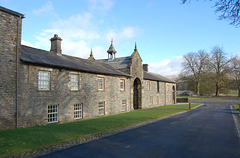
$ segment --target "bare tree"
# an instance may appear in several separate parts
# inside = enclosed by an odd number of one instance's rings
[[[231,25],[240,26],[240,16],[239,12],[240,8],[240,0],[208,0],[211,1],[215,1],[215,3],[214,7],[216,8],[215,10],[216,12],[220,12],[222,14],[219,17],[220,20],[227,19],[225,20],[229,20]],[[184,4],[191,1],[192,0],[181,0],[183,4]]]
[[[215,84],[215,96],[219,96],[219,90],[225,87],[226,86],[227,78],[226,76],[228,72],[230,72],[229,62],[231,61],[226,58],[226,54],[224,53],[223,49],[219,47],[215,47],[212,51],[211,53],[212,53],[210,64],[211,65],[209,65],[211,69],[214,74],[212,78],[212,80]]]
[[[237,57],[235,57],[231,59],[231,73],[235,80],[235,84],[234,84],[236,87],[238,91],[238,97],[240,97],[240,59]]]
[[[203,50],[199,50],[197,53],[191,52],[186,55],[183,56],[184,60],[182,64],[183,68],[182,73],[181,71],[182,76],[188,76],[189,79],[191,79],[195,86],[196,92],[199,96],[200,92],[200,86],[201,78],[207,67],[207,66],[209,59],[209,55]]]

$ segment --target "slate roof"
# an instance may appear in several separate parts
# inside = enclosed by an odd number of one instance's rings
[[[7,13],[14,15],[15,16],[19,16],[17,17],[21,16],[21,18],[24,18],[24,15],[22,14],[11,10],[0,6],[0,10]]]
[[[143,78],[147,80],[160,81],[162,82],[175,83],[175,82],[167,78],[155,73],[144,71],[144,77]]]
[[[131,76],[127,74],[122,72],[115,69],[109,65],[103,62],[96,61],[92,61],[85,59],[70,56],[66,55],[62,55],[60,56],[54,53],[47,51],[30,47],[22,45],[21,47],[21,51],[20,60],[27,63],[35,64],[43,66],[48,66],[73,70],[92,73],[109,75],[126,76]]]
[[[109,59],[105,59],[97,60],[103,62],[104,62],[110,65],[115,69],[118,69],[129,68],[131,59],[131,56],[126,57],[116,58],[114,60],[110,61],[107,60]],[[147,80],[160,81],[162,82],[175,83],[175,82],[167,78],[155,73],[144,71],[144,76],[143,78]]]
[[[130,55],[129,57],[126,57],[116,58],[111,61],[108,61],[108,59],[106,59],[99,60],[97,61],[104,62],[110,65],[115,69],[120,69],[129,68],[131,59]]]

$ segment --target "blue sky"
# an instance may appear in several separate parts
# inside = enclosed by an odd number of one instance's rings
[[[194,1],[185,5],[181,5],[181,0],[84,0],[0,0],[0,5],[7,8],[24,14],[22,33],[22,44],[28,45],[45,50],[50,50],[50,43],[49,39],[56,33],[63,39],[62,44],[62,52],[66,54],[83,58],[88,58],[92,48],[93,54],[95,58],[107,58],[107,53],[112,37],[117,51],[117,57],[130,56],[133,52],[136,41],[138,49],[144,63],[148,63],[150,71],[158,73],[164,76],[177,75],[181,69],[182,56],[190,52],[197,52],[200,48],[210,52],[213,47],[218,46],[222,47],[229,57],[240,54],[240,29],[230,25],[228,21],[219,21],[213,7],[214,3],[205,1]]]

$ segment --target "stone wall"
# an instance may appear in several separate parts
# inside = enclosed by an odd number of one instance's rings
[[[140,109],[142,108],[142,104],[143,88],[143,73],[142,64],[142,60],[136,48],[135,49],[132,55],[131,61],[131,65],[129,69],[129,70],[131,77],[131,91],[130,91],[132,98],[131,100],[132,110],[134,109],[133,104],[134,104],[133,101],[134,97],[133,99],[134,91],[134,83],[135,79],[139,79],[141,81],[140,85],[141,83],[139,90],[140,91],[138,96],[139,102],[138,108]]]
[[[143,81],[144,85],[144,92],[142,100],[143,100],[143,108],[146,108],[160,106],[172,104],[175,104],[176,102],[176,101],[174,102],[172,98],[173,98],[172,88],[174,87],[175,89],[176,85],[177,84],[171,83],[159,82],[159,91],[158,93],[157,87],[158,81],[145,80]],[[150,84],[150,89],[147,88],[147,83],[149,82]]]
[[[20,44],[21,38],[21,18],[18,25],[18,21],[19,17],[5,12],[1,10],[0,11],[0,69],[0,105],[0,130],[5,129],[15,128],[16,126],[16,77],[17,79],[16,72],[16,66],[17,62],[16,58],[17,54],[17,34],[18,26],[19,26],[19,42]]]
[[[105,104],[105,115],[118,114],[116,113],[126,112],[131,110],[130,103],[130,79],[124,77],[110,76],[86,73],[70,71],[71,70],[49,68],[31,65],[21,64],[21,74],[19,84],[19,91],[21,95],[19,104],[21,108],[19,110],[19,118],[20,126],[23,127],[48,124],[47,117],[48,119],[47,110],[48,105],[59,105],[59,123],[62,123],[75,121],[74,116],[74,104],[83,104],[83,119],[87,119],[101,116],[100,114],[99,116],[98,103],[104,100]],[[51,71],[51,90],[47,91],[42,91],[38,90],[38,71],[40,70]],[[70,91],[70,73],[79,74],[79,91]],[[97,82],[98,76],[105,78],[105,88],[102,92],[97,89]],[[125,79],[125,91],[120,91],[120,79]],[[121,111],[122,100],[126,100],[127,104],[126,111]]]
[[[176,102],[176,84],[172,83],[166,83],[166,95],[165,93],[166,98],[166,102],[167,106],[169,104],[175,104]],[[174,96],[173,94],[174,91]]]

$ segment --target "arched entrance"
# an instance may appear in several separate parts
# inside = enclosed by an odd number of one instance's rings
[[[141,82],[139,78],[137,78],[134,80],[134,84],[133,99],[133,105],[134,109],[140,109],[141,107]]]
[[[172,92],[172,100],[173,98],[172,102],[173,104],[177,103],[175,101],[175,87],[173,85]]]

